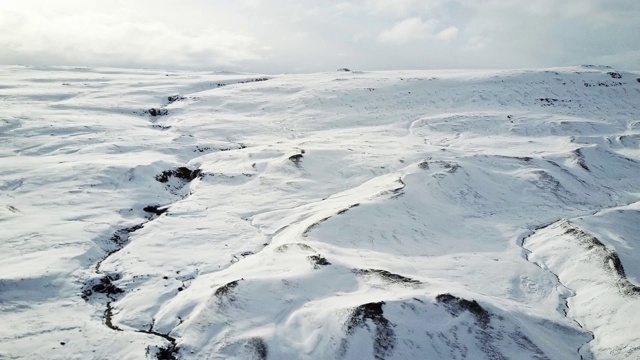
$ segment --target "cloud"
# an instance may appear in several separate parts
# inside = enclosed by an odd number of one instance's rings
[[[437,39],[445,42],[449,42],[453,40],[458,36],[459,30],[458,28],[454,26],[450,26],[436,34],[435,37]]]
[[[480,50],[486,47],[489,42],[490,44],[490,39],[485,38],[476,36],[474,36],[469,39],[468,40],[466,44],[463,48],[465,50]]]
[[[474,68],[535,67],[574,65],[586,62],[600,62],[629,69],[640,69],[637,51],[640,47],[640,1],[622,0],[451,0],[325,0],[321,2],[281,0],[185,0],[179,4],[172,0],[111,0],[107,3],[82,0],[34,0],[0,1],[0,64],[45,64],[132,67],[219,69],[267,73],[324,71],[342,67],[365,69],[449,68],[453,67]]]
[[[439,0],[424,1],[422,0],[364,0],[364,8],[370,12],[376,14],[380,14],[387,17],[390,16],[397,18],[404,18],[410,15],[416,16],[417,15],[424,15],[434,11],[442,5],[443,1]]]
[[[385,43],[393,43],[402,44],[418,40],[424,39],[432,35],[432,32],[437,23],[432,20],[424,22],[419,18],[409,18],[395,24],[391,29],[385,30],[378,36],[378,41]]]
[[[252,61],[260,60],[266,48],[250,36],[223,30],[206,29],[196,32],[168,27],[162,22],[153,20],[141,22],[128,21],[112,15],[92,13],[47,16],[46,14],[9,11],[0,11],[0,63],[22,62],[21,58],[31,59],[30,63],[47,64],[66,64],[112,66],[166,66],[184,68],[197,68],[205,64],[215,67],[237,67]]]

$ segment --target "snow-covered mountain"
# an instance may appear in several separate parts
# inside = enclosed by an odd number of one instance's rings
[[[0,80],[0,359],[640,359],[640,74],[594,66],[538,70],[349,72],[270,76],[247,74],[72,68],[2,67]]]

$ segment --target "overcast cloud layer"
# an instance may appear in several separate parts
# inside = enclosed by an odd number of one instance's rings
[[[341,0],[134,0],[89,1],[83,0],[1,0],[0,5],[0,64],[67,65],[226,70],[275,73],[324,71],[344,67],[366,70],[450,68],[512,68],[594,64],[604,64],[626,69],[640,69],[640,0]]]

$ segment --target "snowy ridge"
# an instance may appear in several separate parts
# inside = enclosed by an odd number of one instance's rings
[[[640,174],[640,74],[595,67],[500,71],[347,72],[281,76],[99,69],[3,67],[0,72],[0,158],[0,236],[0,323],[13,325],[0,327],[0,358],[89,359],[613,359],[640,357],[638,278]]]
[[[538,231],[526,241],[526,246],[532,251],[528,258],[559,275],[558,279],[573,291],[567,303],[568,309],[567,315],[577,320],[583,328],[592,329],[594,339],[589,344],[591,351],[600,354],[599,358],[633,358],[640,347],[640,341],[632,332],[619,330],[619,324],[628,323],[627,312],[640,310],[640,287],[630,281],[626,276],[626,272],[618,254],[606,246],[597,238],[585,232],[568,220],[562,220]],[[584,352],[583,357],[592,358],[593,354]]]

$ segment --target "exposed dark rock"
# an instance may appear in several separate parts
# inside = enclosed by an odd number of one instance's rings
[[[196,150],[195,148],[194,152],[199,152],[201,153],[206,151],[210,151],[212,150],[211,147],[202,147],[196,146]],[[222,149],[221,151],[223,151]]]
[[[565,234],[571,235],[578,240],[580,244],[584,246],[586,250],[593,251],[601,257],[603,268],[610,271],[618,276],[617,284],[621,292],[626,295],[632,296],[636,296],[640,295],[640,287],[632,283],[627,279],[624,267],[618,255],[615,251],[609,249],[597,238],[575,227],[567,222],[564,226],[566,230]]]
[[[611,78],[618,79],[622,78],[622,75],[620,73],[616,72],[608,72],[607,74],[611,76]]]
[[[217,289],[216,290],[214,294],[216,297],[220,297],[224,296],[228,294],[236,287],[237,287],[239,280],[235,280],[228,283],[222,286]]]
[[[167,114],[169,113],[167,109],[155,108],[151,108],[149,109],[144,111],[144,113],[146,113],[153,117],[169,115]]]
[[[237,82],[240,84],[247,83],[257,82],[266,81],[270,79],[266,77],[261,77],[263,78],[258,78],[246,80],[241,81]]]
[[[281,253],[282,253],[289,250],[294,247],[296,247],[302,250],[309,251],[314,251],[314,249],[309,246],[309,245],[301,243],[294,243],[290,244],[284,244],[279,246],[274,250]],[[283,229],[287,227],[285,225],[285,227]]]
[[[307,237],[310,232],[320,224],[325,221],[331,218],[331,216],[318,220],[317,222],[316,222],[312,224],[303,231],[302,235],[303,237]]]
[[[582,149],[577,149],[573,151],[573,154],[576,156],[578,165],[587,171],[590,171],[589,167],[586,164],[586,162],[583,154],[581,150]]]
[[[490,313],[486,310],[475,300],[471,301],[454,296],[448,293],[437,295],[436,297],[436,301],[445,304],[449,310],[453,315],[458,316],[461,311],[468,311],[474,315],[476,322],[484,328],[488,327],[491,318]]]
[[[555,105],[558,103],[569,103],[573,101],[569,99],[567,100],[563,99],[551,98],[541,98],[536,100],[540,101],[542,104],[542,106],[550,106]]]
[[[297,167],[300,167],[301,160],[303,157],[303,155],[301,154],[297,154],[290,156],[288,159],[294,163]]]
[[[158,216],[163,214],[167,212],[169,208],[167,207],[169,206],[154,205],[150,205],[143,208],[143,211],[154,214]]]
[[[596,84],[592,84],[585,81],[583,81],[583,85],[586,87],[592,87],[596,86],[603,87],[614,87],[623,85],[623,83],[621,82],[610,81],[606,82],[602,81],[598,81]]]
[[[168,96],[168,98],[167,99],[169,104],[170,104],[177,101],[181,101],[186,99],[186,97],[179,95],[171,95],[173,96]]]
[[[397,342],[397,340],[393,329],[394,325],[385,318],[383,309],[384,301],[369,303],[361,305],[355,308],[346,323],[346,335],[351,337],[357,328],[369,328],[371,322],[375,327],[375,333],[373,353],[376,360],[384,360],[387,356],[391,354]],[[340,346],[340,355],[345,356],[348,346],[348,339],[344,339]]]
[[[619,276],[624,277],[626,277],[626,273],[619,257],[616,252],[610,252],[607,258],[607,262],[609,262],[609,263]]]
[[[171,176],[188,182],[193,180],[202,174],[202,172],[200,169],[192,170],[186,167],[180,167],[173,170],[167,170],[156,176],[156,180],[162,183],[166,183],[170,180]]]
[[[355,269],[351,270],[356,274],[361,275],[374,275],[379,277],[389,282],[394,283],[398,283],[410,285],[418,285],[422,283],[417,280],[400,275],[384,270],[376,269]]]
[[[357,207],[361,205],[358,203],[354,203],[356,204],[353,204],[347,208],[343,209],[337,212],[339,213],[336,213],[340,215],[345,213],[349,210],[355,207]]]
[[[154,356],[159,360],[178,360],[178,356],[179,348],[176,343],[176,339],[167,333],[161,333],[153,330],[155,320],[154,318],[148,330],[137,330],[137,332],[151,335],[159,337],[169,342],[163,347],[152,346],[148,346],[146,350],[147,355],[151,355],[151,349],[154,348],[155,350]]]
[[[322,266],[326,266],[331,264],[331,263],[327,261],[328,260],[320,255],[310,255],[312,256],[308,256],[308,258],[313,264],[315,269],[319,269]]]
[[[263,78],[259,78],[243,80],[231,83],[220,83],[214,84],[218,87],[222,87],[235,84],[241,84],[248,83],[266,81],[270,79],[266,77],[261,77]]]
[[[117,294],[125,292],[113,284],[112,281],[118,280],[118,278],[114,276],[115,277],[109,276],[104,276],[100,281],[100,282],[92,287],[92,292],[102,293],[112,295]]]
[[[124,292],[123,290],[113,284],[113,281],[119,280],[119,276],[115,275],[105,276],[99,280],[99,282],[92,285],[88,283],[82,293],[82,298],[86,300],[95,293],[99,293],[104,294],[110,297]]]
[[[490,156],[504,159],[514,159],[523,162],[529,162],[533,160],[533,158],[531,157],[512,156],[498,155],[492,155]],[[487,157],[489,156],[484,156]]]
[[[532,359],[541,360],[547,360],[549,359],[539,347],[529,338],[524,334],[518,330],[513,333],[510,333],[509,336],[520,348],[530,353],[534,354]]]
[[[255,358],[259,360],[266,360],[268,356],[268,347],[266,343],[263,339],[258,337],[254,337],[249,339],[246,343],[246,345]]]
[[[165,346],[160,348],[159,347],[155,355],[157,360],[178,360],[178,357],[177,357],[179,349],[178,348],[174,343],[170,343]]]
[[[445,169],[446,172],[452,174],[457,172],[461,167],[459,164],[445,161],[436,161],[432,162],[440,166]]]

